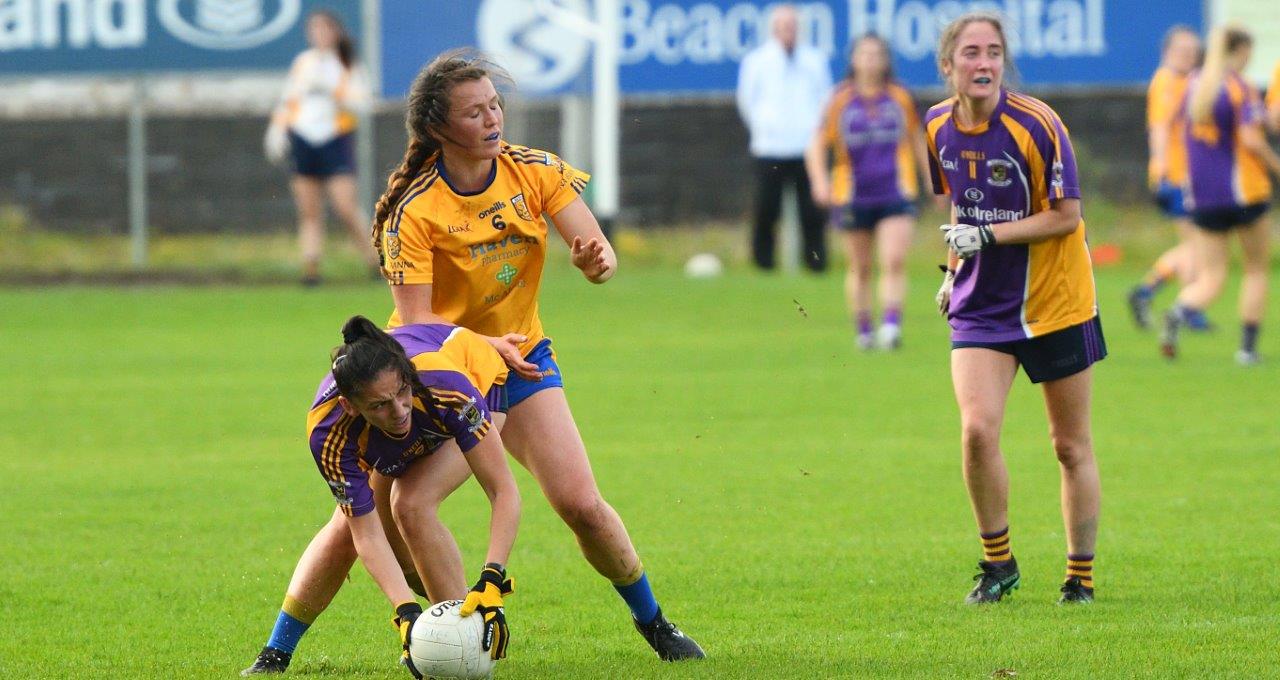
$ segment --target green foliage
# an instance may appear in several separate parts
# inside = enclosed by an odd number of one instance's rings
[[[1056,607],[1064,556],[1057,473],[1038,390],[1017,378],[1002,438],[1012,477],[1012,540],[1025,580],[1013,601],[978,610],[960,604],[981,553],[960,475],[957,418],[949,381],[946,329],[931,308],[936,274],[920,254],[905,322],[906,346],[896,354],[856,353],[842,305],[840,276],[764,276],[738,270],[711,281],[685,281],[674,266],[623,269],[609,285],[592,287],[565,266],[556,252],[541,300],[601,488],[628,525],[666,612],[707,649],[707,662],[676,667],[660,664],[632,629],[622,602],[589,567],[527,473],[518,471],[526,508],[511,571],[520,583],[507,611],[514,639],[499,678],[1021,677],[1060,678],[1264,677],[1276,669],[1274,576],[1280,538],[1275,396],[1280,352],[1275,333],[1264,334],[1262,350],[1273,362],[1247,371],[1230,362],[1236,338],[1230,297],[1209,312],[1223,329],[1210,336],[1189,335],[1176,366],[1158,358],[1155,338],[1130,328],[1121,300],[1137,269],[1098,271],[1110,356],[1096,370],[1095,437],[1105,492],[1094,607]],[[265,642],[296,558],[333,507],[304,442],[304,414],[342,323],[352,313],[383,319],[391,305],[384,286],[91,290],[78,287],[0,290],[3,409],[0,414],[0,493],[6,518],[5,578],[0,584],[0,673],[7,677],[228,678],[247,665]],[[303,642],[290,673],[302,678],[402,678],[388,605],[360,567]],[[445,506],[470,569],[482,562],[488,508],[473,484]]]

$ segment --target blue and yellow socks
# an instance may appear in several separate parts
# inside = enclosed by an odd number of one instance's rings
[[[267,646],[289,654],[293,654],[298,642],[321,612],[312,609],[291,596],[286,596],[280,612],[267,644]]]
[[[635,621],[642,625],[646,625],[652,622],[658,615],[659,607],[641,563],[636,568],[631,574],[621,579],[612,580],[613,586],[629,607]]]

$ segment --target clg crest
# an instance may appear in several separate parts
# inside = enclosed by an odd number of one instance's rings
[[[526,203],[522,192],[510,198],[511,204],[520,218],[526,221],[533,221],[533,217],[529,208]]]
[[[296,24],[301,13],[301,0],[160,0],[157,7],[158,19],[168,32],[178,39],[198,47],[214,50],[239,50],[257,47],[280,37]]]

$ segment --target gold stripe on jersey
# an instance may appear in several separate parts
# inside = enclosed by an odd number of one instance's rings
[[[1024,97],[1011,92],[1007,95],[1010,106],[1029,114],[1036,118],[1044,128],[1054,147],[1054,158],[1060,160],[1062,156],[1061,145],[1061,139],[1055,124],[1056,117],[1052,112],[1045,109],[1043,104],[1035,100]],[[1064,197],[1064,187],[1059,186],[1051,188],[1056,195],[1048,196],[1046,193],[1047,198],[1060,199]],[[1033,167],[1033,173],[1043,182],[1043,170],[1045,163],[1041,158],[1039,171]],[[1029,140],[1025,148],[1036,149],[1034,142]],[[1006,116],[1001,117],[1012,121],[1012,119]],[[1020,145],[1023,140],[1019,140]]]
[[[334,425],[326,440],[323,450],[322,458],[325,462],[326,476],[329,480],[345,485],[346,481],[341,469],[341,458],[348,439],[348,429],[355,418],[344,411]],[[351,516],[352,512],[351,505],[339,505],[345,515]]]
[[[1088,321],[1096,315],[1095,294],[1092,270],[1086,242],[1084,223],[1082,219],[1073,232],[1065,236],[1028,245],[1027,283],[1025,288],[1021,320],[1028,337],[1036,337]],[[1045,161],[1029,130],[1011,116],[1002,113],[1001,122],[1010,133],[1027,162],[1031,184],[1030,207],[1033,214],[1050,209],[1050,197],[1046,183]]]
[[[951,192],[946,174],[942,167],[942,162],[936,142],[937,135],[942,126],[952,118],[953,112],[950,109],[929,121],[926,131],[926,142],[930,153],[937,168],[937,174],[940,180],[943,193],[950,194]],[[952,99],[942,104],[953,103]]]

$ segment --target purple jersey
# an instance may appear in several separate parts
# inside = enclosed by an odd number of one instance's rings
[[[475,447],[492,428],[492,411],[502,408],[502,387],[507,371],[500,356],[485,341],[466,329],[444,324],[417,324],[397,328],[389,332],[405,349],[430,397],[414,396],[410,432],[399,439],[369,424],[359,413],[347,413],[338,402],[338,392],[331,372],[321,383],[308,416],[309,442],[315,461],[343,512],[350,516],[361,516],[375,508],[367,472],[370,468],[390,477],[400,476],[414,462],[438,449],[445,441],[453,438],[464,453]]]
[[[988,122],[971,128],[960,128],[953,116],[954,97],[932,107],[925,118],[934,192],[949,194],[958,223],[992,224],[1019,220],[1050,208],[1052,200],[1080,197],[1076,163],[1065,126],[1054,111],[1037,99],[1001,90],[1000,100]],[[1006,342],[1035,337],[1085,322],[1097,314],[1092,270],[1082,221],[1072,233],[1032,244],[993,245],[962,264],[958,271],[948,313],[954,341]]]
[[[1228,72],[1212,106],[1210,120],[1188,125],[1185,129],[1189,166],[1189,191],[1187,197],[1188,207],[1194,210],[1210,210],[1245,206],[1269,201],[1271,194],[1270,177],[1261,159],[1241,143],[1238,128],[1244,125],[1258,125],[1263,117],[1263,104],[1256,90],[1237,73]],[[1192,74],[1188,92],[1194,93],[1200,75]]]
[[[910,95],[902,86],[891,84],[877,96],[867,97],[858,93],[852,84],[846,82],[835,90],[827,105],[823,124],[819,132],[827,146],[834,150],[832,174],[832,201],[837,204],[850,204],[856,208],[879,207],[914,199],[917,194],[917,178],[914,153],[911,145],[912,133],[919,128],[919,118]]]

